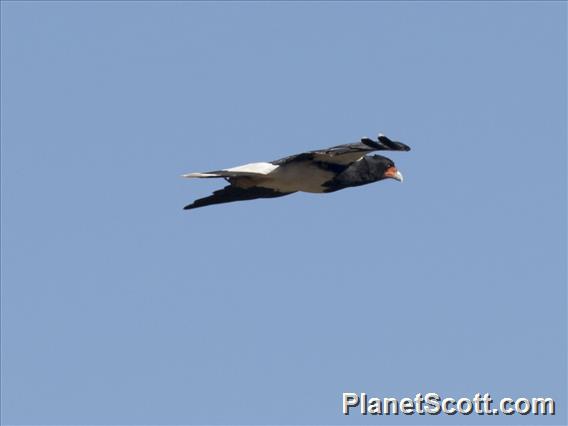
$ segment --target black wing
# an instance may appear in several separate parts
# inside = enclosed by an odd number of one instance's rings
[[[385,150],[394,151],[409,151],[410,147],[400,142],[394,141],[380,134],[377,141],[368,138],[364,138],[358,143],[347,144],[335,146],[327,149],[311,151],[286,157],[272,162],[272,164],[279,165],[287,164],[291,162],[300,161],[317,161],[327,163],[346,165],[350,164],[358,160],[368,153],[375,151]]]
[[[242,188],[230,185],[229,185],[221,189],[216,191],[211,195],[207,197],[199,199],[184,207],[185,210],[216,204],[256,199],[259,198],[271,198],[284,196],[293,193],[289,192],[282,193],[268,188],[260,187]]]

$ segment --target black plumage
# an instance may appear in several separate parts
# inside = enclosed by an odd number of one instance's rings
[[[224,203],[262,198],[274,198],[290,194],[288,193],[282,193],[271,189],[260,187],[242,188],[231,185],[229,185],[215,192],[210,196],[199,199],[183,208],[187,210],[210,205]]]

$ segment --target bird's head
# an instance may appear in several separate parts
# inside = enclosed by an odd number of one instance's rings
[[[394,179],[400,182],[403,182],[403,176],[397,168],[392,160],[386,157],[379,155],[367,156],[367,160],[374,176],[377,177],[377,180],[390,179]]]

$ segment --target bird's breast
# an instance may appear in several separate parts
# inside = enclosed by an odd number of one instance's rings
[[[316,193],[322,193],[327,189],[321,185],[332,179],[336,175],[333,171],[323,168],[315,163],[309,162],[302,163],[293,163],[280,166],[266,176],[262,186],[277,190],[281,192],[293,192],[298,191]]]

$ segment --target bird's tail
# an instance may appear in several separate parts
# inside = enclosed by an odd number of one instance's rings
[[[221,171],[202,172],[192,173],[183,174],[182,177],[187,178],[213,178],[232,177],[235,175],[234,174],[226,172],[221,170]]]
[[[215,204],[225,203],[239,201],[250,200],[260,198],[272,198],[284,196],[293,193],[291,192],[287,192],[283,193],[267,188],[260,187],[242,188],[231,185],[228,185],[222,189],[214,192],[212,195],[199,199],[184,207],[185,210],[197,208]]]

